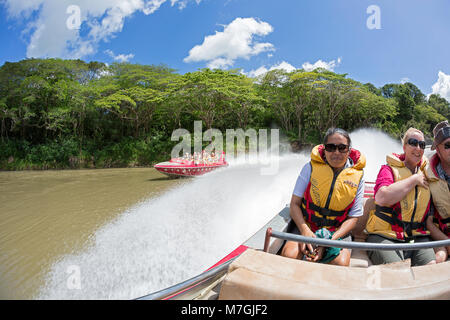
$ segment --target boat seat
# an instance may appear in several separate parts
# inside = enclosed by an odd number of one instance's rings
[[[375,208],[374,198],[368,198],[364,203],[363,211],[363,215],[359,217],[355,227],[352,231],[353,239],[354,242],[365,242],[366,238],[367,238],[367,234],[365,229],[369,215],[369,212]],[[353,249],[351,254],[350,267],[361,267],[366,268],[372,265],[371,261],[368,256],[366,250],[361,250]]]
[[[355,267],[366,268],[372,265],[372,263],[368,255],[366,250],[354,249],[352,249],[350,264],[351,267]],[[365,242],[365,240],[360,238],[355,238],[354,237],[353,242]]]
[[[219,299],[228,300],[260,300],[271,299],[275,300],[330,299],[450,299],[450,262],[426,266],[411,267],[409,259],[398,263],[376,266],[371,266],[367,268],[332,266],[334,265],[312,263],[300,260],[292,259],[251,249],[248,249],[231,264],[221,286]]]

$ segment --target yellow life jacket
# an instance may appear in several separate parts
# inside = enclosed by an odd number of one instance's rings
[[[402,200],[391,207],[383,207],[376,204],[376,209],[371,211],[366,225],[366,229],[369,234],[377,234],[389,238],[402,241],[410,241],[416,237],[429,235],[429,231],[426,231],[425,219],[429,210],[430,202],[430,191],[420,186],[415,186]],[[392,170],[394,177],[394,183],[412,176],[411,172],[404,164],[404,155],[391,154],[387,156],[387,164]],[[419,169],[423,172],[427,162],[426,158],[423,156]]]
[[[355,200],[359,183],[363,175],[363,169],[365,166],[365,157],[357,149],[351,149],[349,156],[355,164],[351,167],[345,168],[336,175],[332,168],[325,162],[324,145],[319,145],[313,148],[311,155],[311,178],[303,196],[301,208],[307,224],[313,232],[324,227],[333,232],[339,227],[346,218]]]
[[[450,192],[448,184],[445,180],[439,178],[438,173],[437,175],[436,167],[439,162],[439,158],[437,154],[434,154],[426,168],[425,173],[428,180],[433,202],[435,209],[433,221],[438,227],[443,232],[450,237]]]

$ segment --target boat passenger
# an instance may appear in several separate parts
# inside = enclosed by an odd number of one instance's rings
[[[387,244],[391,243],[420,242],[430,241],[430,232],[426,230],[426,220],[430,207],[430,192],[424,171],[428,159],[424,155],[425,143],[423,134],[419,129],[409,128],[402,139],[404,153],[400,155],[394,153],[387,156],[387,165],[383,165],[379,171],[374,189],[375,209],[370,212],[366,227],[368,235],[366,242]],[[403,261],[409,258],[413,266],[431,264],[436,263],[434,251],[430,249],[385,251],[378,250],[368,251],[368,255],[374,265]]]
[[[450,126],[448,121],[442,121],[433,129],[434,139],[431,149],[437,151],[431,158],[425,172],[428,179],[432,198],[432,213],[427,219],[427,228],[430,232],[431,236],[433,240],[446,240],[450,238]],[[445,247],[434,248],[437,263],[446,261],[450,253],[450,246]]]
[[[314,147],[311,153],[311,161],[303,167],[297,180],[291,200],[290,209],[290,214],[295,224],[294,233],[309,237],[325,237],[334,240],[343,239],[351,242],[350,232],[355,227],[358,217],[363,215],[364,180],[363,171],[365,164],[365,156],[355,149],[351,149],[351,140],[348,133],[344,130],[339,128],[330,128],[326,133],[323,144]],[[348,266],[350,262],[351,251],[347,249],[319,247],[315,248],[310,244],[299,243],[292,241],[287,241],[282,251],[282,256],[299,259],[304,259],[314,262],[328,263],[336,265]]]

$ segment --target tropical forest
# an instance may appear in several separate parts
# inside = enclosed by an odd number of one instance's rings
[[[435,124],[450,117],[450,103],[438,94],[425,95],[412,83],[389,83],[379,87],[369,83],[360,83],[346,74],[339,74],[321,68],[310,71],[299,69],[292,72],[273,70],[253,79],[239,70],[204,69],[183,74],[165,65],[144,65],[125,63],[108,64],[78,60],[46,59],[28,59],[17,62],[6,62],[0,69],[0,170],[104,168],[149,166],[169,158],[172,148],[179,142],[171,140],[172,132],[180,127],[193,132],[194,121],[202,121],[203,129],[215,128],[225,133],[227,129],[251,129],[277,128],[292,146],[309,146],[320,142],[325,131],[331,127],[340,127],[350,132],[360,128],[376,128],[397,139],[411,126],[422,130],[430,143]]]

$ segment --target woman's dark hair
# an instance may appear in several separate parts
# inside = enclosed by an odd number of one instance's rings
[[[329,136],[333,135],[337,133],[345,137],[347,140],[349,147],[351,146],[351,140],[349,135],[348,132],[343,129],[339,128],[329,128],[326,133],[324,138],[323,143],[324,145],[327,144]]]

